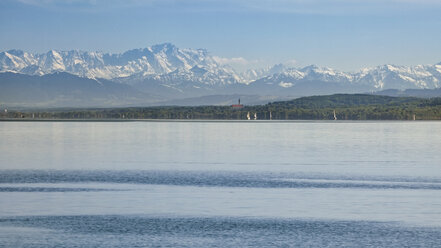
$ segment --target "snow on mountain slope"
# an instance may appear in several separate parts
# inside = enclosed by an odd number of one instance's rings
[[[283,71],[264,77],[259,80],[261,83],[277,85],[284,88],[289,88],[294,86],[300,82],[311,81],[315,81],[335,83],[345,83],[352,82],[353,76],[349,74],[333,70],[333,69],[325,67],[319,67],[315,65],[311,65],[300,69],[292,68],[287,68],[283,69]]]
[[[257,69],[250,69],[240,74],[240,76],[243,82],[248,83],[252,82],[259,79],[275,74],[281,73],[288,69],[289,68],[282,64],[276,64],[275,66]]]
[[[204,49],[181,49],[169,43],[165,43],[145,48],[133,49],[120,54],[114,54],[98,52],[70,51],[58,51],[52,50],[46,53],[40,54],[29,53],[18,50],[11,50],[0,53],[0,72],[16,72],[31,75],[44,75],[62,71],[83,77],[112,79],[117,82],[133,85],[155,82],[166,87],[209,88],[223,87],[236,84],[246,84],[250,86],[256,83],[269,85],[283,89],[291,88],[300,83],[305,87],[308,82],[332,83],[376,91],[387,89],[431,89],[441,87],[441,63],[434,65],[403,66],[385,65],[370,68],[366,68],[354,73],[343,72],[326,67],[321,67],[313,65],[302,68],[291,68],[282,64],[260,69],[252,69],[239,74],[229,66],[220,63]]]
[[[437,72],[436,66],[425,66],[419,65],[410,67],[406,66],[383,65],[374,68],[362,70],[362,71],[354,75],[354,82],[358,84],[371,85],[376,89],[380,90],[385,89],[414,89],[412,88],[431,89],[441,87],[441,73]]]
[[[213,73],[221,72],[221,74],[230,73],[229,77],[235,77],[235,72],[225,66],[221,66],[210,56],[206,50],[200,49],[180,49],[169,43],[165,43],[146,48],[130,50],[121,54],[111,54],[98,52],[70,51],[58,51],[52,50],[44,54],[33,54],[27,53],[17,50],[12,50],[0,53],[0,71],[11,71],[34,75],[41,75],[48,74],[59,71],[64,71],[77,75],[92,78],[104,78],[109,79],[123,77],[128,77],[137,74],[145,76],[152,75],[161,75],[171,73],[177,70],[190,70],[196,66],[203,67],[209,70]]]
[[[312,66],[308,66],[301,69],[300,70],[304,75],[303,79],[308,80],[318,80],[326,82],[351,82],[353,78],[353,76],[347,73],[342,72],[326,67],[319,67],[315,65],[310,65]]]
[[[431,89],[441,87],[441,65],[433,65],[401,66],[385,65],[372,68],[363,69],[355,73],[348,73],[339,71],[325,67],[319,67],[315,65],[311,65],[300,69],[292,68],[286,68],[281,72],[266,76],[256,80],[256,82],[275,85],[285,88],[290,88],[301,82],[321,82],[345,84],[349,87],[359,87],[365,89],[369,89],[374,91],[388,89]]]

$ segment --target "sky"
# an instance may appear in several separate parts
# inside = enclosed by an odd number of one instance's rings
[[[230,63],[239,69],[266,66],[282,63],[297,67],[313,64],[330,67],[345,71],[356,71],[362,68],[386,64],[404,65],[433,64],[441,62],[441,0],[176,0],[0,0],[0,52],[14,49],[42,53],[51,49],[62,50],[79,50],[118,53],[137,48],[143,48],[156,44],[170,42],[181,48],[204,48],[225,63]]]

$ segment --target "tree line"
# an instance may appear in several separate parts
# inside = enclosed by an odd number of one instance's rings
[[[426,99],[407,97],[396,97],[356,94],[335,94],[337,95],[304,97],[288,101],[275,102],[263,105],[251,106],[245,106],[241,108],[234,108],[230,106],[196,106],[192,107],[174,106],[150,107],[104,108],[69,109],[59,109],[32,111],[11,111],[2,114],[0,118],[37,119],[110,119],[128,120],[145,119],[214,120],[246,120],[249,113],[251,120],[256,115],[258,120],[334,120],[334,110],[338,120],[414,120],[441,120],[441,98]]]

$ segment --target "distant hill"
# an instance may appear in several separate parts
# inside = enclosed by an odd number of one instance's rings
[[[225,106],[229,106],[233,104],[237,104],[240,98],[242,103],[248,106],[253,105],[262,105],[275,100],[286,100],[288,97],[263,96],[257,95],[248,95],[244,94],[242,95],[236,94],[231,95],[210,95],[199,97],[179,99],[172,100],[155,103],[154,105],[161,106],[197,106],[210,105]]]
[[[441,88],[436,88],[434,89],[412,89],[400,90],[392,89],[376,92],[373,94],[378,95],[390,96],[401,97],[415,97],[426,98],[441,97]]]
[[[268,106],[278,107],[293,108],[301,108],[310,109],[346,107],[362,106],[377,105],[394,105],[398,106],[402,104],[409,103],[419,103],[427,101],[423,100],[413,97],[397,97],[377,95],[361,94],[333,94],[335,95],[316,96],[304,97],[288,101],[284,101],[276,102],[268,104]]]
[[[81,77],[64,72],[58,72],[41,76],[20,74],[16,73],[7,72],[5,73],[0,73],[0,104],[8,104],[8,106],[35,107],[72,107],[97,106],[106,107],[130,105],[136,103],[143,104],[158,101],[159,98],[134,89],[127,85],[116,83],[103,79],[93,79]]]
[[[334,113],[338,120],[441,120],[441,98],[426,99],[409,97],[397,97],[356,94],[339,94],[335,95],[305,97],[294,100],[275,102],[263,105],[248,106],[246,105],[242,108],[233,108],[229,106],[186,106],[144,107],[98,109],[65,109],[41,111],[30,110],[23,112],[9,112],[0,116],[0,118],[18,118],[29,119],[33,118],[66,119],[184,119],[188,120],[195,119],[228,120],[247,120],[247,116],[261,120],[334,120]]]
[[[395,97],[378,95],[356,94],[337,94],[333,95],[305,97],[288,101],[270,103],[265,106],[267,112],[271,111],[276,118],[287,119],[302,119],[325,120],[333,120],[335,111],[338,120],[410,120],[414,119],[419,120],[441,120],[441,98],[433,98],[427,99],[412,97]]]

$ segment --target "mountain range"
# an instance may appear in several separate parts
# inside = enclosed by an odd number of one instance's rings
[[[221,62],[219,58],[202,49],[181,49],[169,43],[165,43],[145,48],[130,50],[120,54],[79,51],[60,51],[52,50],[46,53],[31,53],[18,50],[0,52],[0,103],[21,106],[108,106],[131,105],[157,105],[162,103],[185,102],[193,102],[197,105],[205,104],[208,95],[227,96],[235,96],[246,95],[264,99],[289,98],[312,95],[319,95],[339,93],[388,92],[392,89],[402,92],[411,89],[422,89],[419,93],[432,90],[439,92],[441,85],[441,64],[408,66],[383,65],[371,68],[364,68],[357,72],[345,72],[326,67],[313,65],[302,68],[295,68],[280,64],[271,67],[237,72],[232,67]],[[226,101],[226,97],[217,97],[224,100],[219,104],[229,103],[234,100]],[[194,101],[181,101],[188,98]]]

